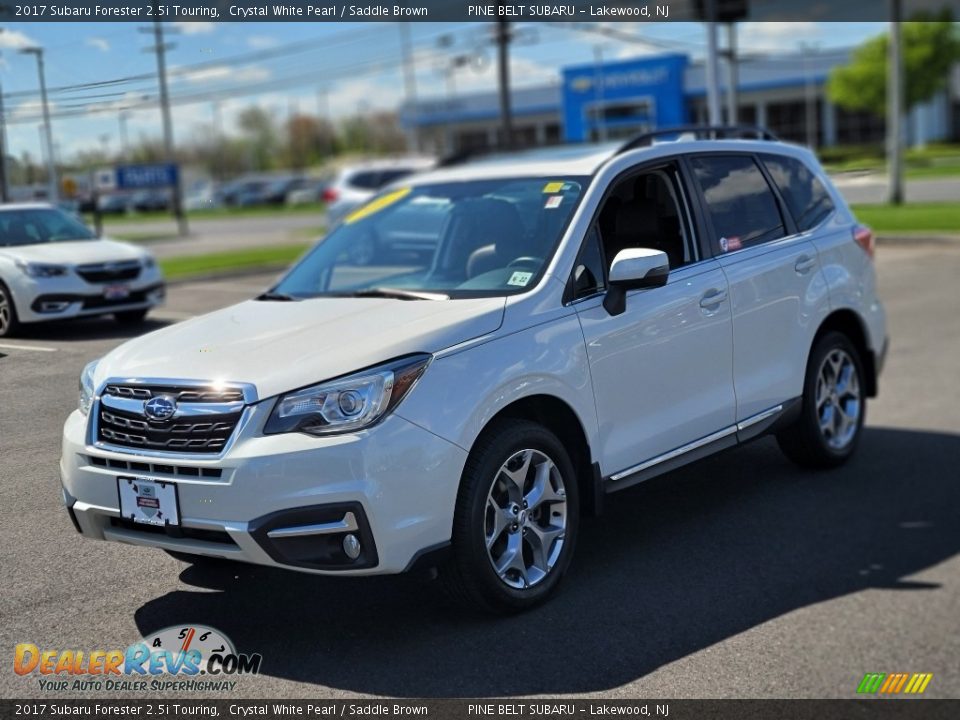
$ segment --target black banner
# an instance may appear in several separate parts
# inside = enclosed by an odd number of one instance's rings
[[[142,22],[155,19],[183,22],[255,22],[288,21],[306,22],[425,21],[495,21],[499,20],[548,22],[611,21],[652,22],[707,20],[704,0],[563,0],[555,4],[510,2],[495,0],[413,0],[361,2],[316,0],[177,0],[157,2],[146,0],[41,0],[37,2],[0,0],[0,22]],[[881,21],[889,19],[890,3],[885,0],[847,0],[843,2],[815,3],[803,0],[717,0],[713,18],[762,22],[769,21],[816,21],[820,22]],[[901,0],[903,19],[910,19],[921,13],[953,12],[954,18],[960,18],[960,0]],[[736,13],[726,7],[729,3],[736,3]]]
[[[528,720],[556,720],[568,718],[640,718],[681,720],[954,720],[960,716],[960,700],[890,699],[850,700],[584,700],[556,699],[402,700],[377,698],[350,700],[148,700],[126,701],[64,700],[0,700],[0,718],[55,717],[194,718],[346,718],[363,719],[427,717],[436,720],[468,720],[472,718],[510,718]]]

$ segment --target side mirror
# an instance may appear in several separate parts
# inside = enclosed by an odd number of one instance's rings
[[[669,259],[665,252],[643,248],[634,248],[620,251],[613,260],[609,274],[609,286],[603,304],[609,315],[619,315],[625,311],[626,290],[660,287],[666,284],[669,273]]]

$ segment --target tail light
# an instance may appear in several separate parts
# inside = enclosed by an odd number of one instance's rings
[[[327,203],[331,203],[337,200],[339,194],[336,189],[327,187],[323,191],[321,197],[323,201]]]
[[[854,229],[853,233],[855,242],[864,250],[871,259],[875,257],[875,237],[873,231],[868,227],[862,225],[858,225]]]

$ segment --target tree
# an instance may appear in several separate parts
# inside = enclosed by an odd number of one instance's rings
[[[254,166],[257,170],[266,170],[271,168],[275,160],[279,143],[275,124],[273,118],[268,110],[257,106],[251,106],[240,113],[238,120],[238,124],[252,143],[250,150],[251,156]]]
[[[919,12],[912,21],[903,24],[905,87],[905,104],[907,110],[931,99],[948,85],[951,67],[960,59],[960,35],[948,9],[935,16]],[[827,87],[828,95],[833,102],[848,110],[870,112],[883,118],[887,113],[887,85],[889,36],[885,34],[867,41],[855,50],[850,64],[833,69]]]

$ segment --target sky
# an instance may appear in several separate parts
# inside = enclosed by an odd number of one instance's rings
[[[296,112],[327,115],[335,120],[367,110],[394,110],[405,96],[401,59],[402,31],[398,23],[192,23],[167,23],[168,41],[176,45],[167,54],[175,137],[188,140],[211,130],[218,116],[224,133],[236,134],[238,113],[252,104],[267,108],[279,121]],[[101,148],[113,153],[120,151],[120,115],[124,113],[129,141],[160,137],[155,54],[148,50],[154,37],[137,23],[77,23],[7,23],[0,33],[0,80],[4,95],[9,153],[19,158],[26,151],[36,160],[41,156],[39,97],[36,58],[17,51],[26,46],[43,47],[55,145],[59,159],[68,160],[79,151]],[[564,66],[594,62],[597,57],[612,60],[669,52],[684,52],[695,58],[702,56],[707,41],[702,23],[620,23],[606,26],[638,38],[630,43],[607,37],[604,23],[590,23],[591,30],[564,28],[555,23],[518,23],[511,53],[512,81],[516,87],[557,83]],[[491,47],[489,23],[410,23],[406,25],[413,53],[418,99],[496,89],[495,48]],[[824,50],[852,46],[885,30],[884,23],[741,23],[738,32],[738,49],[749,58],[798,50],[803,46]],[[468,58],[451,73],[450,69],[454,57]]]

